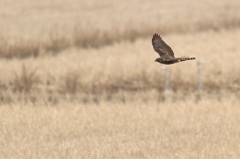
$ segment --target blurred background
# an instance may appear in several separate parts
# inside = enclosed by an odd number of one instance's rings
[[[234,0],[137,0],[44,0],[40,1],[28,0],[0,0],[0,154],[0,158],[105,158],[187,158],[240,158],[240,111],[239,107],[240,101],[240,0]],[[152,48],[152,35],[158,33],[173,50],[176,57],[187,56],[196,58],[196,60],[169,65],[168,93],[164,93],[165,87],[165,71],[162,64],[154,62],[159,56]],[[207,65],[199,65],[201,86],[198,82],[198,67],[197,62],[211,62]]]
[[[156,33],[160,34],[167,44],[171,46],[176,57],[185,56],[196,57],[196,61],[190,61],[170,66],[169,85],[170,96],[175,99],[190,98],[187,96],[199,96],[197,89],[197,61],[211,61],[210,65],[201,66],[201,78],[203,94],[224,96],[222,93],[232,93],[238,97],[240,85],[238,64],[239,50],[240,3],[238,0],[222,1],[207,0],[199,1],[186,0],[180,1],[142,1],[138,0],[128,1],[104,1],[98,2],[93,0],[83,1],[72,0],[67,2],[63,0],[59,1],[34,1],[25,0],[21,1],[1,1],[0,17],[0,58],[1,77],[0,82],[1,104],[23,101],[33,103],[38,102],[57,103],[63,100],[76,100],[80,102],[98,102],[102,100],[135,100],[139,95],[147,100],[162,100],[165,80],[164,70],[160,70],[163,65],[153,62],[159,56],[153,50],[151,42],[152,35]]]

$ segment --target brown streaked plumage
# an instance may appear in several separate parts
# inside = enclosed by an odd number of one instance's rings
[[[175,58],[174,56],[174,52],[172,51],[171,47],[168,46],[162,39],[159,35],[155,33],[153,36],[152,40],[152,44],[154,49],[160,56],[160,58],[158,58],[154,61],[157,62],[164,64],[172,64],[180,62],[189,60],[193,60],[195,59],[194,57],[190,58],[184,56],[179,58]]]

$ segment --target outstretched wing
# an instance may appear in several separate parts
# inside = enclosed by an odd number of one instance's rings
[[[174,53],[170,47],[165,43],[159,35],[155,33],[153,36],[152,40],[152,44],[154,49],[160,56],[161,57],[170,57],[168,58],[174,57]]]

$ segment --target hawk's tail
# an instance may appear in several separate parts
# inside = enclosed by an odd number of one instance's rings
[[[180,61],[194,60],[196,58],[194,57],[189,57],[191,58],[183,56],[179,58],[176,58]]]

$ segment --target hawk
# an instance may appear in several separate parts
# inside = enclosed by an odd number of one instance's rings
[[[171,48],[171,47],[168,46],[162,39],[159,35],[155,33],[153,36],[152,40],[152,44],[154,49],[160,56],[160,58],[158,58],[154,61],[157,62],[164,64],[172,64],[184,61],[190,60],[194,60],[195,58],[193,57],[191,58],[183,56],[184,57],[176,58],[174,57],[174,53]]]

